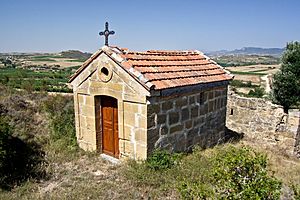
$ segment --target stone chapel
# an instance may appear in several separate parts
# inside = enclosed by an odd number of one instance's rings
[[[76,135],[79,146],[84,150],[95,151],[117,158],[129,157],[135,159],[145,159],[156,148],[166,149],[173,152],[189,151],[195,144],[205,148],[224,140],[228,82],[233,78],[230,74],[215,62],[199,51],[162,51],[154,50],[142,52],[137,52],[122,48],[105,45],[91,56],[76,72],[70,79],[69,83],[73,87],[74,97],[76,128]]]

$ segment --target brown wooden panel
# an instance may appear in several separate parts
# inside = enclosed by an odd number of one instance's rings
[[[119,141],[118,134],[118,117],[117,100],[113,98],[104,96],[105,97],[101,97],[102,123],[102,152],[112,156],[117,157],[119,156],[119,150],[118,139]]]
[[[119,156],[119,146],[118,131],[118,114],[117,103],[116,101],[113,109],[113,123],[114,139],[114,143],[115,153],[114,151],[115,157],[117,157]]]

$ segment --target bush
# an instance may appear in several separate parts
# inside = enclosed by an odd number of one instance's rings
[[[77,149],[77,144],[75,130],[75,124],[74,111],[73,98],[59,95],[54,96],[50,96],[47,101],[44,102],[44,109],[48,114],[49,118],[50,138],[50,144],[54,151],[59,152],[69,151],[73,151]]]
[[[262,98],[263,97],[265,93],[264,89],[260,87],[256,87],[254,90],[250,90],[247,96],[251,97]]]
[[[159,170],[168,169],[177,163],[176,162],[180,159],[180,155],[182,154],[178,154],[176,153],[172,154],[169,152],[165,150],[160,150],[158,149],[154,151],[151,156],[147,158],[146,163],[147,167],[154,170]]]
[[[8,140],[12,133],[12,129],[11,128],[7,122],[4,117],[0,117],[0,171],[1,175],[0,177],[3,177],[3,170],[5,163],[5,161],[8,155],[7,148]],[[0,180],[1,183],[3,181],[1,180]]]
[[[251,149],[247,148],[240,148],[230,147],[224,151],[217,151],[219,153],[209,159],[212,167],[205,182],[201,181],[191,181],[188,179],[182,182],[178,188],[183,198],[188,199],[201,199],[205,198],[230,199],[279,199],[280,195],[281,182],[272,176],[269,176],[267,172],[267,161],[266,156],[255,152]]]
[[[247,87],[254,88],[258,87],[256,85],[252,85],[252,82],[251,81],[247,81],[245,84],[243,81],[239,80],[232,80],[230,83],[231,86],[240,87]]]
[[[296,185],[292,184],[291,187],[293,191],[294,195],[294,199],[296,200],[300,200],[300,185]]]
[[[0,187],[3,189],[9,189],[31,178],[35,178],[39,179],[45,177],[46,174],[44,170],[44,166],[46,163],[44,159],[44,152],[40,150],[40,146],[33,142],[28,142],[24,141],[17,137],[13,136],[13,129],[8,123],[7,119],[3,117],[0,117]]]

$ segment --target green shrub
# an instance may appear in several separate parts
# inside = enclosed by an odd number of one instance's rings
[[[267,166],[267,161],[266,156],[255,152],[251,149],[247,148],[236,148],[232,146],[227,149],[219,152],[210,158],[210,162],[212,167],[205,182],[189,179],[182,181],[178,188],[183,198],[188,199],[203,199],[211,197],[211,198],[224,199],[279,199],[280,195],[281,182],[272,176],[268,175]]]
[[[250,90],[247,96],[251,97],[262,98],[263,97],[265,93],[264,89],[260,87],[256,87],[254,90]]]
[[[294,195],[294,199],[296,200],[300,200],[300,185],[296,185],[292,184],[291,187],[293,191]]]
[[[73,98],[59,95],[54,96],[50,96],[47,101],[44,102],[44,108],[47,113],[49,117],[50,137],[50,144],[54,151],[60,152],[69,151],[73,151],[77,149],[77,146],[75,130],[75,124],[74,111]]]
[[[243,81],[239,80],[232,80],[230,83],[231,86],[240,87],[245,87],[256,88],[257,86],[252,84],[252,83],[251,81],[247,81],[245,84]]]
[[[181,154],[173,153],[173,154],[165,150],[155,149],[151,156],[147,158],[146,163],[147,167],[151,168],[149,169],[158,170],[169,169],[179,161],[180,157]]]
[[[231,145],[226,145],[204,150],[195,149],[192,154],[186,156],[173,154],[163,151],[158,150],[154,152],[152,156],[148,158],[146,162],[141,162],[131,161],[124,169],[124,173],[129,181],[137,187],[151,188],[150,197],[157,198],[174,194],[174,190],[177,190],[179,196],[184,199],[279,199],[281,186],[281,182],[269,174],[267,166],[267,159],[265,155],[254,151],[253,149],[244,147],[235,147]]]

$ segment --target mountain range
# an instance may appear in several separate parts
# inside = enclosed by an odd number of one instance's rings
[[[284,48],[269,48],[251,47],[244,47],[240,49],[230,50],[223,50],[207,52],[205,53],[211,56],[231,55],[269,55],[277,57],[281,56],[284,50]]]

